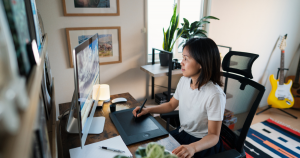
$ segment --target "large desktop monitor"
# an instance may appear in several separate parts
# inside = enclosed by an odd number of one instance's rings
[[[83,147],[85,143],[88,133],[93,134],[90,130],[90,128],[97,127],[91,124],[97,124],[97,121],[101,121],[101,118],[94,117],[95,110],[98,104],[103,104],[103,102],[98,102],[98,100],[93,100],[93,86],[100,83],[100,79],[99,75],[100,73],[98,51],[98,33],[85,40],[76,47],[74,48],[73,52],[74,74],[74,80],[75,88],[72,99],[72,104],[69,112],[69,116],[66,128],[67,132],[72,133],[78,133],[81,143],[81,147]],[[96,131],[94,134],[101,133]]]

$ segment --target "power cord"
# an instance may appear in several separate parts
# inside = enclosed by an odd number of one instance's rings
[[[70,107],[69,109],[65,110],[62,114],[58,116],[58,119],[61,120],[67,115],[68,115],[70,111]]]

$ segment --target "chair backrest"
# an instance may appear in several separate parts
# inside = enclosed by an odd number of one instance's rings
[[[243,152],[244,142],[246,138],[250,126],[260,102],[265,91],[265,87],[262,85],[252,80],[245,77],[233,74],[227,72],[223,72],[223,76],[228,78],[228,87],[229,85],[228,94],[232,94],[232,98],[227,99],[225,108],[233,112],[233,116],[237,118],[237,121],[234,126],[233,130],[229,129],[225,124],[222,124],[221,135],[224,141],[232,148],[234,148],[241,153]]]
[[[231,93],[232,98],[227,99],[225,109],[233,112],[233,116],[237,118],[237,122],[235,124],[233,130],[229,129],[223,122],[221,132],[221,136],[226,144],[231,148],[235,149],[243,155],[244,151],[243,149],[245,140],[252,121],[263,95],[265,91],[265,87],[262,85],[252,80],[253,77],[251,72],[251,68],[253,63],[255,59],[257,59],[258,55],[250,53],[232,51],[225,55],[222,64],[222,69],[227,72],[223,72],[223,76],[225,81],[224,90],[226,92],[226,87],[230,87],[227,91],[227,95]]]
[[[247,78],[253,79],[252,71],[252,67],[253,63],[259,56],[259,55],[251,53],[242,52],[234,51],[229,51],[224,57],[222,63],[222,67],[223,71],[239,74]],[[224,92],[226,93],[227,89],[227,78],[225,78]]]

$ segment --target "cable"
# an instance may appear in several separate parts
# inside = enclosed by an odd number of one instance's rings
[[[64,116],[68,115],[70,111],[70,107],[69,109],[65,110],[62,114],[58,116],[58,119],[61,120],[65,117]]]

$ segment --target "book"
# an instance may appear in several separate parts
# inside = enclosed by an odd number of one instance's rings
[[[32,67],[29,60],[27,51],[26,46],[31,40],[30,38],[28,26],[26,13],[25,4],[23,0],[13,0],[15,1],[8,0],[4,0],[2,1],[5,11],[7,20],[9,25],[10,31],[12,37],[15,50],[16,54],[19,71],[19,75],[28,77],[31,71]]]
[[[39,22],[38,12],[37,11],[36,4],[35,0],[30,0],[31,4],[32,13],[34,21],[36,36],[36,40],[38,48],[39,51],[41,49],[42,41],[42,35],[43,37],[41,30]]]

